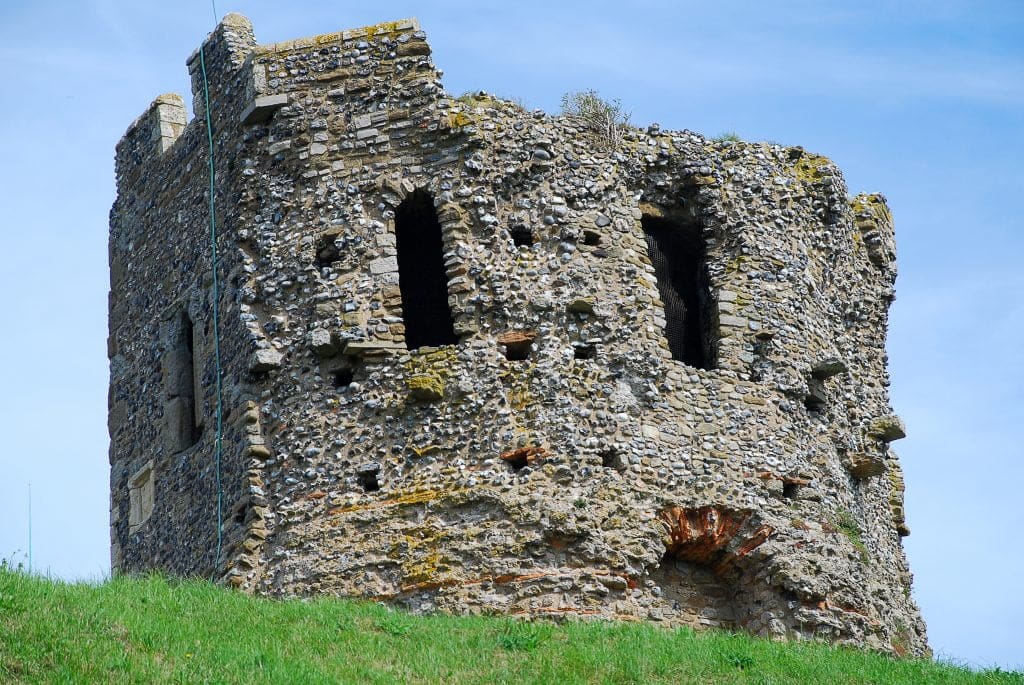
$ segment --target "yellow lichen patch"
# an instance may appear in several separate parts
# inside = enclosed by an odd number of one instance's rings
[[[809,153],[805,151],[800,147],[790,149],[789,154],[790,158],[793,162],[792,170],[796,179],[806,183],[816,183],[821,181],[825,176],[821,170],[822,167],[831,165],[831,161],[826,157]]]
[[[445,558],[441,553],[433,551],[416,560],[408,559],[403,563],[402,568],[404,574],[403,585],[436,582],[440,580],[439,576],[450,568],[445,562]],[[449,577],[442,580],[451,580]]]
[[[341,41],[343,38],[343,32],[335,32],[333,33],[320,34],[313,37],[313,41],[318,45],[324,45]]]
[[[447,115],[447,124],[449,129],[455,129],[467,126],[473,123],[473,119],[469,115],[462,111],[450,111]]]
[[[860,253],[864,248],[864,240],[862,234],[859,230],[854,231],[852,236],[854,247],[855,252]]]
[[[409,491],[392,498],[385,500],[368,502],[354,505],[335,507],[327,513],[332,516],[337,516],[349,513],[387,507],[415,505],[453,496],[462,492],[465,489],[454,489],[443,491],[427,489]]]
[[[736,255],[727,262],[725,269],[727,274],[733,274],[741,271],[743,264],[750,262],[750,257],[743,255]]]
[[[395,21],[390,22],[384,22],[369,26],[363,29],[368,40],[372,40],[377,34],[386,34],[390,35],[399,31],[399,23]]]
[[[416,399],[433,400],[442,399],[448,378],[451,376],[456,359],[456,350],[450,346],[424,352],[414,351],[410,358],[403,366],[407,374],[407,385],[410,391],[410,395]]]
[[[450,561],[440,550],[448,544],[449,532],[430,525],[421,525],[407,530],[402,533],[400,542],[395,546],[395,556],[402,559],[403,585],[453,580],[452,578],[442,577],[445,572],[450,570]]]
[[[410,395],[415,399],[430,401],[443,399],[445,386],[444,380],[437,374],[421,374],[407,378],[407,384],[410,391]]]
[[[511,409],[518,411],[524,409],[533,402],[531,394],[527,388],[522,390],[511,390],[508,394],[508,402]]]
[[[886,223],[892,223],[892,218],[891,213],[884,198],[880,195],[876,193],[872,194],[864,194],[862,193],[850,200],[850,206],[856,217],[862,217],[866,214],[870,215],[873,219]]]

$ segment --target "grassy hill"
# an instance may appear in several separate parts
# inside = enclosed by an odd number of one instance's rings
[[[16,572],[0,565],[0,682],[137,683],[169,682],[240,683],[825,683],[832,685],[851,683],[1024,683],[1024,674],[996,671],[976,672],[926,661],[895,660],[884,656],[815,644],[781,644],[728,633],[661,629],[647,624],[569,623],[562,625],[520,622],[498,617],[411,616],[372,604],[331,599],[280,601],[252,598],[204,582],[168,580],[160,577],[118,578],[99,585],[61,583]]]

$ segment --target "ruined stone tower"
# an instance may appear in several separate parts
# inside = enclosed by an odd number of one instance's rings
[[[628,128],[601,132],[582,117],[554,117],[482,94],[454,99],[444,92],[419,25],[408,20],[261,47],[245,17],[228,15],[190,60],[196,117],[189,122],[179,96],[161,95],[130,128],[116,149],[118,196],[111,214],[110,393],[112,562],[119,573],[151,569],[219,577],[244,590],[273,595],[338,594],[380,599],[415,610],[490,611],[529,616],[593,616],[736,628],[776,636],[817,637],[916,655],[927,651],[924,626],[910,593],[900,466],[888,443],[904,434],[888,403],[885,334],[896,271],[891,217],[881,195],[848,196],[840,171],[826,158],[774,144],[711,141],[691,132]],[[213,279],[204,64],[212,123],[218,266]],[[219,358],[222,449],[217,459]]]

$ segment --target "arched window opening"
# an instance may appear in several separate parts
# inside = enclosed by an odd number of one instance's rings
[[[714,337],[712,331],[712,303],[708,281],[705,244],[701,236],[701,226],[696,223],[684,223],[643,214],[642,223],[650,259],[654,267],[658,289],[665,311],[665,333],[673,358],[696,368],[710,369],[715,367]]]
[[[444,265],[441,227],[434,208],[433,198],[426,191],[416,190],[403,201],[396,211],[395,220],[399,281],[407,349],[414,349],[424,346],[439,346],[457,343],[458,339],[454,332],[453,320],[448,303],[447,278]]]

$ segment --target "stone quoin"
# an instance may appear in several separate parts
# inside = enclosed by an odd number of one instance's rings
[[[190,58],[194,119],[178,95],[161,95],[130,127],[115,151],[118,189],[110,224],[110,429],[112,566],[116,572],[162,571],[215,578],[245,591],[274,596],[341,595],[375,599],[415,611],[492,612],[531,617],[596,617],[735,629],[792,639],[817,638],[916,656],[929,651],[904,552],[903,478],[890,442],[905,435],[888,402],[885,337],[896,272],[892,218],[881,194],[849,196],[840,172],[829,160],[796,147],[709,139],[688,131],[622,127],[612,136],[582,116],[550,116],[483,93],[454,98],[445,92],[418,22],[406,20],[269,45],[257,45],[249,20],[232,13],[203,43],[214,148],[218,288],[212,276],[206,107],[199,51]],[[215,345],[219,343],[223,437],[218,470]]]

